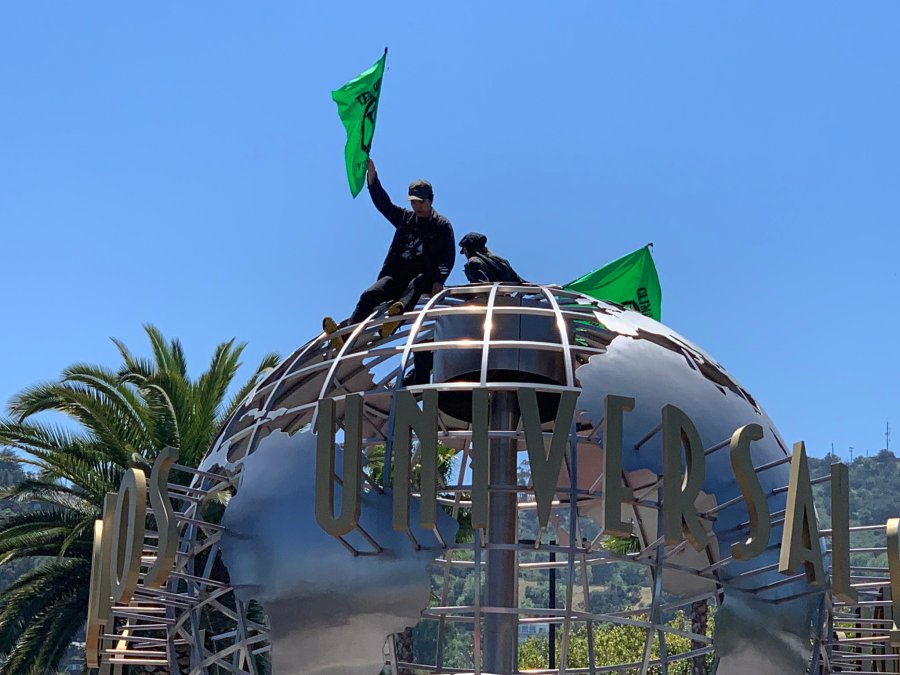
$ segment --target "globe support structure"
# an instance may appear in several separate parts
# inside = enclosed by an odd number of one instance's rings
[[[695,673],[720,664],[709,630],[671,620],[698,603],[720,604],[716,630],[728,630],[719,619],[739,594],[751,597],[764,619],[753,628],[762,632],[798,602],[814,609],[808,673],[896,671],[899,656],[891,645],[890,578],[878,557],[889,551],[886,545],[854,547],[853,585],[860,597],[853,603],[832,598],[830,588],[809,588],[802,573],[786,577],[777,573],[777,533],[764,558],[733,562],[726,544],[748,533],[747,506],[732,484],[727,447],[735,425],[712,425],[726,410],[715,406],[724,399],[753,415],[765,416],[714,360],[666,327],[621,307],[552,286],[483,284],[448,288],[402,318],[405,323],[391,337],[379,338],[380,316],[342,330],[346,345],[336,354],[325,333],[310,341],[271,372],[241,404],[199,469],[178,468],[194,475],[190,486],[169,484],[182,542],[169,583],[162,590],[139,585],[138,600],[128,606],[115,605],[101,639],[105,673],[125,665],[167,665],[172,675],[266,675],[271,653],[277,673],[348,672],[338,660],[328,669],[312,663],[314,645],[295,659],[276,658],[299,634],[271,629],[262,611],[278,606],[253,603],[255,587],[306,612],[310,605],[264,586],[278,576],[266,567],[255,577],[230,561],[287,562],[293,577],[276,580],[325,583],[334,573],[306,550],[335,551],[358,566],[364,582],[371,569],[417,555],[423,574],[432,560],[435,585],[407,622],[435,627],[434,653],[390,653],[387,662],[392,673],[415,669],[431,673],[517,673],[516,627],[554,626],[559,652],[528,672],[549,675],[679,672],[688,661]],[[290,483],[315,466],[313,421],[320,401],[327,396],[340,404],[350,393],[363,397],[365,430],[361,452],[369,459],[378,448],[390,456],[392,403],[404,387],[417,396],[430,389],[462,399],[480,389],[491,393],[489,528],[474,533],[474,542],[439,541],[426,530],[416,529],[420,546],[399,534],[402,545],[387,546],[393,531],[364,522],[338,542],[317,527],[308,528],[291,556],[280,557],[278,547],[297,535],[264,526],[273,521],[268,510],[253,511],[250,529],[229,531],[228,513],[262,495],[270,496],[280,478],[294,517],[316,522],[305,505],[310,495]],[[617,371],[604,365],[624,359],[647,380],[637,399],[658,392],[677,405],[681,377],[711,393],[704,456],[712,467],[705,501],[696,502],[699,516],[714,529],[710,544],[687,563],[688,542],[668,546],[661,535],[662,473],[658,467],[661,445],[658,416],[630,417],[623,472],[634,497],[625,504],[634,524],[634,550],[614,551],[592,525],[602,496],[596,461],[604,452],[602,394],[626,394],[632,371],[612,387]],[[515,393],[522,383],[551,398],[567,391],[582,394],[552,508],[551,532],[537,532],[531,542],[519,541],[515,522],[535,522],[535,488],[530,481],[517,481],[516,464],[526,445]],[[471,503],[472,485],[466,483],[473,451],[471,419],[440,410],[438,440],[457,452],[460,467],[455,482],[439,487],[439,502],[454,520]],[[632,609],[603,611],[595,605],[594,571],[623,564],[645,573],[644,597]],[[781,527],[790,455],[773,426],[770,446],[757,448],[754,466],[771,504],[773,529]],[[631,663],[613,662],[596,636],[611,628],[640,633],[639,657]],[[517,579],[549,572],[565,591],[545,604],[518,602]],[[402,382],[420,351],[435,354],[435,373],[429,384],[405,387]],[[506,365],[509,358],[525,374],[554,360],[562,376],[534,380],[497,377],[517,370]],[[341,648],[327,650],[323,657],[341,659],[362,641],[356,626],[339,635]],[[388,499],[387,489],[367,473],[361,477],[370,503]],[[453,373],[442,353],[474,359],[476,378],[468,366]],[[554,331],[507,334],[504,329],[533,322],[552,325]],[[348,587],[345,606],[352,607],[366,586],[350,587],[354,576],[347,575],[336,588]],[[154,560],[155,532],[148,526],[141,576]],[[448,636],[464,636],[469,653],[449,653]],[[208,505],[227,502],[225,521],[210,520]],[[272,482],[253,484],[255,473],[275,464]],[[683,583],[699,590],[672,594],[666,581]],[[873,532],[886,536],[884,527],[851,529],[851,537]],[[474,594],[460,601],[458,587],[475,588]],[[318,601],[324,611],[338,611],[339,603]],[[542,418],[542,437],[550,442],[553,432]],[[676,368],[673,378],[658,375],[661,366]],[[575,640],[586,633],[587,655]],[[395,586],[379,581],[392,600]],[[754,637],[743,624],[738,639]],[[874,558],[868,567],[857,559],[865,554]],[[286,439],[284,447],[269,447],[276,438]]]

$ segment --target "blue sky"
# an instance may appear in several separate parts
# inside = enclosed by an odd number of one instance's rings
[[[900,3],[874,0],[865,3],[825,2],[316,3],[282,2],[103,3],[5,3],[0,9],[0,220],[4,254],[0,263],[7,319],[0,338],[0,400],[78,360],[116,364],[112,335],[145,352],[144,321],[182,339],[195,368],[204,365],[216,343],[233,336],[248,342],[247,363],[274,349],[285,355],[318,333],[322,314],[348,315],[360,290],[373,281],[392,233],[364,194],[352,201],[343,172],[343,130],[329,93],[390,50],[373,153],[384,183],[397,202],[411,178],[426,177],[435,185],[437,207],[461,234],[476,229],[528,279],[563,283],[652,240],[663,288],[663,320],[712,354],[763,404],[789,443],[804,438],[811,454],[876,451],[883,446],[885,421],[897,425],[896,446],[900,447],[897,202],[900,183],[900,93],[898,86]],[[465,281],[458,263],[450,282]]]

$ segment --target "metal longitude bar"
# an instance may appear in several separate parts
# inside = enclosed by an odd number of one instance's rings
[[[513,548],[497,549],[492,545],[517,545],[517,491],[489,491],[490,505],[488,535],[486,604],[491,608],[517,608],[517,577],[516,552]],[[510,675],[517,670],[518,618],[516,613],[489,612],[485,618],[485,669],[491,673]],[[517,483],[517,442],[511,438],[495,438],[490,441],[490,487],[514,487]],[[491,428],[501,430],[515,430],[519,420],[519,407],[515,391],[493,392],[490,401]]]

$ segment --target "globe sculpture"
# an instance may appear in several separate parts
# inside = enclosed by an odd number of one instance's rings
[[[400,329],[382,339],[382,314],[341,330],[342,345],[323,333],[304,345],[264,378],[227,423],[186,489],[169,486],[181,530],[173,573],[162,591],[137,590],[138,603],[112,609],[119,645],[108,650],[110,664],[165,663],[173,673],[375,674],[380,673],[519,673],[519,636],[543,630],[548,636],[546,651],[527,673],[781,673],[832,672],[822,661],[850,659],[833,627],[852,611],[809,582],[804,571],[778,572],[792,454],[757,401],[709,355],[667,327],[632,310],[549,285],[473,284],[447,288],[402,317]],[[771,516],[769,540],[751,557],[733,555],[733,545],[746,545],[753,518],[731,466],[735,429],[759,425],[749,456]],[[613,610],[593,581],[613,567],[643,581],[643,593],[634,606]],[[613,626],[638,636],[639,653],[619,662],[604,642]],[[862,580],[860,601],[875,598],[882,608],[887,580],[884,571]],[[673,540],[666,515],[684,494],[683,515]],[[551,590],[540,603],[527,594],[538,583]],[[673,460],[684,473],[667,482]],[[703,619],[715,611],[714,631]],[[411,650],[408,628],[416,626]]]
[[[642,672],[715,657],[719,673],[803,672],[810,655],[810,637],[821,597],[810,596],[803,576],[785,577],[776,572],[777,544],[750,562],[730,560],[729,549],[746,534],[748,515],[725,449],[735,428],[755,422],[766,431],[752,453],[773,514],[784,511],[789,453],[771,421],[755,401],[717,362],[679,335],[641,314],[555,287],[499,284],[449,288],[427,300],[389,339],[379,338],[380,316],[343,330],[344,344],[337,350],[323,334],[292,354],[249,395],[214,444],[200,468],[206,474],[238,476],[222,521],[221,555],[235,593],[244,604],[259,603],[266,614],[275,673],[377,673],[383,665],[387,637],[421,621],[434,624],[434,655],[424,663],[396,667],[516,673],[519,626],[552,625],[560,657],[548,654],[548,670],[566,663],[573,635],[603,624],[633,625],[645,631],[645,648],[640,662],[597,665],[595,644],[586,667],[612,672]],[[418,527],[421,490],[411,475],[410,529],[401,533],[392,528],[393,490],[387,478],[398,449],[392,434],[399,394],[409,392],[420,402],[429,390],[437,391],[437,438],[460,458],[453,478],[438,488],[438,513],[431,531]],[[660,536],[662,453],[660,410],[675,404],[694,422],[706,454],[705,478],[696,504],[709,536],[707,545],[698,552],[688,542],[668,547]],[[323,401],[330,401],[335,443],[333,505],[340,503],[344,483],[342,446],[352,394],[362,397],[360,452],[380,458],[381,481],[364,463],[357,479],[363,482],[359,521],[347,535],[332,536],[316,520],[317,434],[322,434]],[[624,483],[635,491],[632,503],[623,507],[623,519],[633,523],[629,553],[610,548],[598,533],[604,446],[604,399],[611,394],[635,399],[621,429]],[[537,414],[539,434],[550,444],[559,407],[566,393],[577,397],[553,500],[549,527],[537,531],[535,485],[528,480],[525,413]],[[589,588],[592,567],[624,562],[644,572],[648,591],[644,609],[605,614],[592,610]],[[456,543],[458,514],[472,506],[473,403],[488,407],[490,458],[488,523],[464,543]],[[553,571],[564,601],[553,607],[522,607],[518,601],[521,576],[527,569]],[[690,610],[703,602],[718,606],[715,637],[667,621],[675,609]],[[451,631],[466,633],[472,651],[463,662],[449,665],[444,640]],[[449,580],[462,575],[475,590],[462,604],[448,604]],[[690,639],[691,649],[676,654],[665,645],[675,635]],[[535,392],[534,408],[525,411],[516,393],[525,387]],[[415,465],[416,433],[406,451]],[[398,659],[389,639],[387,661]],[[779,525],[770,540],[780,541]]]

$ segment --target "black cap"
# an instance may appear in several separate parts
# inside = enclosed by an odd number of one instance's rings
[[[408,200],[418,200],[433,199],[433,189],[431,183],[422,179],[413,181],[409,186],[408,195]]]
[[[481,233],[475,232],[469,232],[460,240],[459,244],[461,247],[471,251],[479,251],[486,247],[487,237]]]

